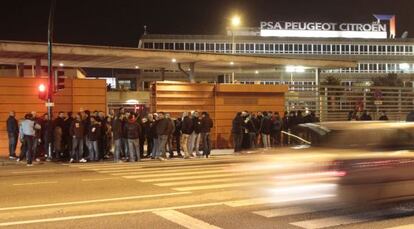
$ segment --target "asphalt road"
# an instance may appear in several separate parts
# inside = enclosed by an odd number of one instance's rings
[[[287,201],[271,194],[272,186],[271,178],[277,168],[263,166],[270,157],[266,155],[244,155],[240,156],[227,155],[213,157],[209,159],[194,159],[188,160],[176,159],[165,161],[147,161],[136,163],[126,163],[116,164],[108,162],[81,164],[58,164],[54,163],[36,164],[32,167],[26,167],[24,163],[0,167],[0,227],[11,228],[166,228],[170,229],[183,228],[316,228],[414,228],[414,201],[375,206],[345,207],[320,200],[312,201],[299,199]]]

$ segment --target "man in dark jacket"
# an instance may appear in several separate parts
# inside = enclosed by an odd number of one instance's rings
[[[269,117],[267,112],[263,112],[263,117],[261,123],[260,129],[259,131],[261,134],[262,139],[264,148],[269,148],[270,146],[270,138],[272,123],[270,117]]]
[[[153,147],[154,141],[153,143],[154,135],[154,134],[152,130],[152,127],[154,123],[153,115],[152,114],[148,114],[146,118],[143,119],[143,131],[145,135],[145,140],[147,144],[147,153],[145,156],[150,158]]]
[[[166,159],[166,146],[168,138],[168,135],[172,132],[172,128],[170,120],[166,119],[163,112],[159,112],[161,113],[158,113],[158,122],[156,128],[156,132],[158,137],[159,149],[157,152],[157,155],[155,155],[155,158],[160,160],[164,160],[165,157]]]
[[[9,144],[9,159],[13,160],[16,158],[16,154],[15,154],[17,143],[19,132],[19,128],[17,119],[15,117],[15,112],[13,111],[9,113],[9,116],[6,123],[7,125],[7,129]]]
[[[210,131],[213,126],[213,122],[208,113],[206,112],[202,112],[201,129],[201,137],[203,141],[203,157],[204,155],[207,159],[208,158],[211,152],[211,148],[212,148],[211,144]]]
[[[80,114],[77,114],[71,124],[71,126],[69,130],[69,133],[72,139],[71,141],[72,143],[70,159],[69,163],[73,163],[75,161],[80,161],[84,162],[84,160],[82,160],[83,152],[83,147],[84,143],[83,142],[85,129],[84,131],[84,124],[81,119]]]
[[[256,135],[257,131],[255,123],[256,122],[255,119],[256,119],[254,114],[250,114],[246,119],[245,122],[245,126],[248,133],[249,141],[249,148],[256,148]],[[260,126],[259,127],[260,129]]]
[[[141,160],[140,156],[139,147],[139,138],[141,131],[141,127],[137,122],[136,118],[134,114],[131,114],[129,118],[127,123],[125,124],[124,129],[127,139],[128,143],[129,161],[130,162],[139,161]]]
[[[123,128],[122,124],[123,114],[118,114],[115,118],[112,123],[112,127],[114,144],[114,161],[119,163],[121,154],[122,148],[122,143],[121,141],[123,132]]]
[[[190,157],[189,154],[190,151],[189,146],[190,137],[194,130],[193,127],[193,122],[188,112],[184,112],[183,114],[183,118],[181,126],[181,133],[182,131],[181,140],[181,144],[184,154],[184,158],[186,159]]]
[[[181,153],[181,133],[182,123],[181,118],[178,118],[174,120],[174,122],[175,130],[173,134],[173,138],[176,144],[176,149],[178,158],[179,157],[183,157]]]
[[[243,133],[243,129],[242,127],[243,123],[243,119],[241,115],[241,112],[238,112],[232,122],[232,132],[233,138],[234,152],[240,152],[241,150]]]
[[[99,154],[98,141],[101,128],[99,124],[96,120],[94,116],[91,116],[90,119],[90,123],[91,123],[88,131],[89,149],[89,160],[92,161],[98,161],[99,159]]]

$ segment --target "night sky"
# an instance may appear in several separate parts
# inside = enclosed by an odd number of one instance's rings
[[[259,26],[260,20],[299,21],[356,22],[370,22],[374,20],[372,13],[396,14],[397,22],[397,33],[399,37],[404,31],[409,30],[409,37],[414,37],[414,0],[266,0],[202,0],[152,0],[148,1],[140,0],[58,0],[56,9],[55,26],[55,42],[137,47],[139,36],[143,33],[143,26],[147,24],[149,33],[176,34],[223,34],[229,21],[229,17],[237,12],[242,18],[244,26]],[[50,0],[5,0],[1,2],[0,25],[0,40],[47,41],[47,28]]]

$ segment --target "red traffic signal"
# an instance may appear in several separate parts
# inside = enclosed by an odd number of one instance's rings
[[[48,99],[48,92],[47,88],[45,84],[40,84],[38,87],[38,98],[42,100],[47,101]]]

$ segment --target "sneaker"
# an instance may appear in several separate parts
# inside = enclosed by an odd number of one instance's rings
[[[25,166],[31,167],[34,165],[32,164],[28,164]]]
[[[194,151],[191,155],[194,157],[196,157],[196,153]]]
[[[15,161],[20,162],[20,158],[16,158],[18,159]]]
[[[163,161],[165,161],[165,158],[161,157],[159,157],[158,160]]]
[[[17,157],[11,156],[9,156],[9,160],[15,160],[16,158]]]
[[[35,159],[36,162],[40,162],[40,159],[38,158]]]
[[[73,163],[74,161],[74,159],[72,157],[69,162],[69,163]]]
[[[87,160],[83,158],[78,162],[82,163],[86,163],[87,161]]]

